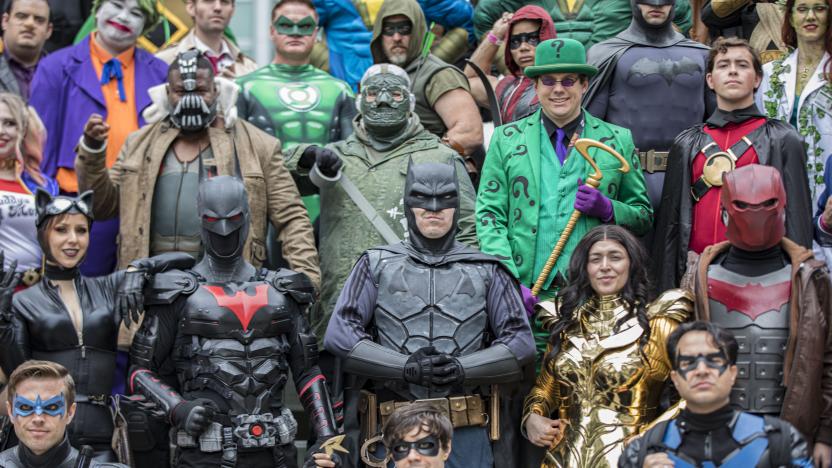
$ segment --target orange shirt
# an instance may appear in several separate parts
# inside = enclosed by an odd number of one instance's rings
[[[123,85],[126,100],[122,102],[119,95],[118,81],[114,78],[101,88],[107,110],[106,121],[110,127],[106,152],[106,167],[111,167],[115,162],[122,146],[128,135],[139,128],[136,106],[134,80],[135,75],[134,46],[116,57],[122,63]],[[100,82],[104,64],[113,57],[98,44],[93,33],[90,42],[90,51],[93,65]],[[67,168],[58,168],[57,180],[62,190],[68,192],[77,192],[78,188],[75,171]]]

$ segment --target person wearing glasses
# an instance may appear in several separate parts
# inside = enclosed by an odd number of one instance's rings
[[[133,263],[131,271],[120,271],[107,276],[92,278],[82,276],[78,268],[88,251],[92,221],[92,192],[86,192],[78,197],[58,196],[54,197],[40,189],[36,193],[37,237],[44,256],[44,278],[37,284],[13,296],[19,278],[14,272],[15,262],[0,271],[0,352],[0,368],[9,376],[20,365],[30,359],[48,360],[61,364],[69,370],[77,386],[77,411],[68,435],[72,446],[90,445],[101,461],[115,461],[110,445],[114,429],[109,406],[109,396],[114,385],[118,332],[121,321],[137,320],[142,301],[142,288],[147,276],[166,269],[187,267],[194,262],[186,254],[172,253]]]
[[[591,80],[589,89],[584,98],[584,103],[591,114],[606,121],[631,130],[645,176],[652,206],[658,210],[667,163],[668,152],[676,135],[692,125],[702,122],[714,109],[713,95],[705,85],[705,69],[708,47],[685,37],[674,29],[672,20],[676,8],[672,0],[638,0],[632,3],[632,21],[627,29],[589,49],[588,61],[599,68],[599,73]]]
[[[597,73],[597,68],[586,64],[585,46],[573,39],[551,39],[540,43],[536,48],[534,65],[526,68],[523,73],[533,81],[542,108],[530,116],[495,129],[483,169],[477,203],[476,224],[480,247],[483,252],[497,256],[525,288],[532,288],[574,210],[578,210],[581,214],[539,296],[544,299],[552,298],[566,283],[569,258],[579,240],[592,228],[601,224],[624,225],[637,235],[643,235],[652,225],[652,210],[630,131],[598,119],[581,107],[581,97],[587,90],[589,78]],[[630,168],[626,173],[619,171],[622,162],[604,150],[593,148],[588,152],[604,173],[598,189],[584,183],[594,170],[573,146],[578,137],[602,141],[619,152]],[[538,347],[538,361],[545,351],[548,335],[535,320],[533,327]],[[534,300],[526,290],[526,299],[530,302]]]
[[[468,82],[460,70],[426,51],[425,41],[427,25],[424,13],[416,0],[393,0],[384,2],[376,17],[370,48],[375,64],[390,63],[406,70],[412,84],[411,91],[415,97],[415,113],[426,130],[441,138],[447,145],[461,149],[464,155],[471,155],[483,145],[483,126],[476,103],[470,93]]]
[[[725,240],[727,228],[720,204],[720,188],[723,184],[723,173],[752,164],[770,165],[781,172],[786,189],[788,204],[786,208],[786,235],[798,244],[811,249],[813,236],[811,197],[807,180],[806,153],[799,134],[788,123],[767,117],[755,104],[754,94],[763,79],[763,69],[759,54],[745,40],[734,38],[719,38],[713,45],[708,57],[706,79],[708,85],[716,94],[717,108],[706,121],[688,128],[677,136],[670,151],[660,208],[657,212],[655,231],[660,238],[653,243],[652,254],[654,278],[660,291],[678,286],[686,269],[688,252],[702,253],[707,247]]]
[[[464,70],[469,82],[473,96],[479,106],[488,108],[489,104],[486,88],[491,86],[495,92],[502,122],[507,123],[526,117],[538,109],[540,105],[534,87],[534,82],[523,74],[523,70],[533,64],[536,47],[541,41],[556,38],[556,30],[551,17],[543,8],[533,5],[527,5],[512,13],[504,13],[502,17],[495,22],[494,26],[472,55],[470,61],[487,73],[492,69],[492,63],[502,44],[508,42],[504,50],[504,63],[510,73],[501,79],[489,74],[487,76],[488,83],[483,83],[471,65],[467,65]]]
[[[701,466],[771,467],[799,467],[826,466],[812,463],[805,439],[794,426],[776,417],[756,415],[733,408],[730,403],[734,385],[741,373],[737,362],[740,345],[732,333],[712,323],[697,321],[683,324],[672,333],[666,343],[666,352],[672,361],[671,378],[679,394],[686,403],[686,407],[674,418],[662,421],[628,444],[618,461],[618,468],[691,468]]]

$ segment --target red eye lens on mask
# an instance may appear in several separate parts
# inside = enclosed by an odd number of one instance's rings
[[[207,216],[204,216],[203,219],[208,222],[213,223],[218,221],[219,219],[219,218]]]
[[[239,213],[235,215],[230,217],[229,220],[233,221],[237,221],[241,219],[243,214]]]

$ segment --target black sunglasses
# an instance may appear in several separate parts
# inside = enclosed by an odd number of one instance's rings
[[[509,39],[509,47],[511,50],[515,50],[521,47],[522,43],[525,42],[532,46],[536,46],[540,43],[539,30],[534,32],[515,34],[511,35]]]
[[[412,32],[412,25],[410,21],[404,19],[404,21],[385,23],[382,27],[382,35],[387,36],[393,36],[397,33],[403,36],[410,35]]]

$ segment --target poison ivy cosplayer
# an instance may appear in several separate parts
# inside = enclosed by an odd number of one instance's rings
[[[795,50],[785,58],[766,64],[763,69],[764,77],[756,95],[757,105],[768,117],[787,121],[796,128],[806,146],[807,172],[812,199],[816,201],[825,188],[823,177],[825,159],[832,153],[832,31],[829,27],[830,9],[830,0],[787,0],[786,5],[786,17],[782,31],[783,41]]]
[[[48,360],[61,364],[69,370],[76,383],[78,408],[69,433],[70,443],[75,446],[90,445],[95,450],[97,460],[114,461],[110,446],[114,429],[108,401],[114,382],[118,331],[121,321],[137,320],[141,305],[141,293],[146,275],[165,270],[167,266],[182,268],[194,262],[178,253],[166,254],[133,264],[133,271],[120,271],[107,276],[92,278],[81,276],[78,267],[88,252],[92,219],[92,192],[87,192],[76,198],[62,196],[54,197],[39,189],[36,195],[37,221],[37,237],[45,258],[44,280],[12,297],[18,278],[14,274],[15,262],[0,272],[0,352],[0,365],[7,376],[21,364],[30,359]]]
[[[602,468],[615,466],[627,438],[638,433],[657,416],[659,399],[672,367],[664,345],[670,333],[691,315],[693,308],[692,296],[684,290],[668,290],[653,302],[648,302],[647,255],[636,238],[625,229],[614,225],[603,225],[591,229],[575,248],[569,264],[569,285],[562,290],[555,301],[545,301],[538,304],[539,317],[546,328],[551,330],[550,349],[535,385],[526,399],[522,426],[527,438],[536,445],[550,448],[543,462],[543,467]]]

